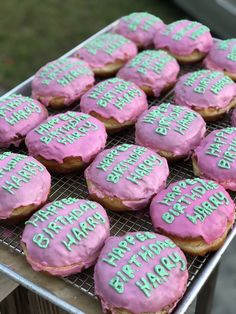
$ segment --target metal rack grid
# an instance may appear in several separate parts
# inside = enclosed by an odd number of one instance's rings
[[[52,174],[52,187],[50,196],[50,200],[56,200],[70,196],[84,198],[88,197],[88,193],[83,173],[79,173],[66,175]],[[152,224],[147,210],[136,212],[128,212],[124,213],[108,212],[111,225],[111,235],[119,235],[129,231],[152,230]],[[0,223],[0,243],[4,244],[18,253],[23,254],[23,251],[20,245],[20,240],[24,225],[5,225]],[[95,297],[94,293],[93,274],[93,269],[91,268],[81,273],[64,278],[66,282],[81,290],[91,296]],[[187,255],[189,275],[188,287],[187,291],[192,286],[200,271],[202,271],[214,255],[214,253],[201,257],[192,257]],[[186,178],[193,177],[191,160],[183,160],[169,164],[170,171],[170,175],[168,179],[168,183]],[[131,128],[127,131],[109,136],[106,147],[111,147],[125,142],[134,143],[134,128]],[[229,114],[224,119],[217,122],[207,123],[207,132],[229,126]],[[157,105],[163,101],[172,102],[173,94],[171,90],[165,97],[149,99],[149,106]],[[19,92],[25,95],[30,95],[30,84],[31,78],[14,90],[14,92]],[[199,63],[198,65],[181,67],[181,74],[201,68]],[[27,151],[23,144],[18,149],[14,148],[12,151],[23,154],[27,154]],[[78,105],[69,110],[80,110]],[[236,199],[236,193],[231,193],[233,198]],[[74,50],[65,55],[70,56]],[[109,30],[108,27],[99,33]],[[55,114],[55,111],[50,111],[50,114]],[[115,24],[113,23],[110,27]]]

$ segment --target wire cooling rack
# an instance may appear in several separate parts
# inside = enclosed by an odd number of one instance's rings
[[[68,196],[83,198],[88,198],[88,192],[83,173],[79,173],[66,175],[52,174],[52,187],[50,197],[50,201],[57,200]],[[136,212],[119,213],[108,211],[108,215],[110,220],[111,230],[111,235],[120,235],[130,231],[134,231],[147,230],[152,231],[152,224],[147,210]],[[23,251],[20,245],[21,236],[24,226],[23,224],[17,225],[10,225],[6,226],[0,223],[0,243],[4,244],[18,253],[23,254]],[[93,268],[84,271],[80,274],[70,276],[63,279],[69,284],[81,290],[94,298]],[[170,175],[168,179],[168,183],[183,179],[189,178],[194,176],[192,169],[191,160],[183,160],[169,164],[170,171]],[[192,257],[187,255],[189,275],[188,288],[189,289],[214,254],[214,253],[201,257]],[[106,148],[111,147],[123,143],[134,143],[134,127],[122,132],[109,136]],[[215,129],[220,129],[230,125],[229,114],[225,116],[226,117],[218,122],[207,123],[207,131],[209,132]],[[171,91],[163,97],[149,99],[149,107],[160,104],[162,101],[173,103],[173,91]],[[13,90],[19,92],[25,95],[30,95],[30,79]],[[181,74],[199,69],[201,68],[201,63],[193,66],[185,66],[181,67]],[[27,151],[24,145],[17,149],[15,148],[10,150],[18,153],[27,154]],[[69,109],[79,111],[79,104],[72,108]],[[234,200],[236,199],[236,193],[230,193]],[[50,111],[51,116],[58,112]],[[70,51],[67,56],[72,55]],[[1,149],[0,152],[5,150]]]

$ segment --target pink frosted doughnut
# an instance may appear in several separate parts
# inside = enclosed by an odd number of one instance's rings
[[[195,149],[193,156],[193,161],[194,171],[196,175],[213,180],[230,190],[236,191],[236,128],[229,127],[227,128],[213,131],[201,141],[200,145]]]
[[[175,87],[175,93],[174,100],[177,105],[181,105],[186,106],[196,111],[202,115],[206,120],[211,120],[216,119],[220,117],[232,107],[235,106],[236,102],[235,95],[236,97],[236,86],[232,79],[224,75],[221,71],[199,70],[194,72],[188,73],[180,77]]]
[[[234,80],[236,80],[236,39],[228,39],[226,40],[215,40],[214,43],[207,56],[202,63],[206,66],[205,67],[211,70],[217,70],[224,71],[225,74],[229,76]]]
[[[188,278],[187,263],[186,259],[182,251],[167,237],[154,233],[142,232],[128,233],[122,236],[108,238],[102,250],[95,268],[94,276],[95,286],[95,292],[101,301],[104,313],[112,313],[116,314],[121,313],[139,314],[150,313],[170,313],[182,297],[185,292]]]
[[[90,195],[93,199],[98,201],[108,209],[120,211],[127,210],[136,210],[144,208],[150,201],[154,194],[164,187],[169,173],[168,165],[165,158],[163,158],[154,152],[144,147],[128,144],[124,144],[102,151],[85,171],[85,175]]]
[[[62,58],[48,63],[37,71],[33,79],[32,84],[32,94],[33,98],[40,100],[45,106],[51,106],[56,109],[66,106],[68,106],[80,99],[83,93],[89,89],[93,85],[94,81],[94,75],[87,63],[83,61],[76,58]]]
[[[46,272],[54,275],[65,276],[80,272],[94,264],[106,239],[109,237],[109,221],[106,212],[101,205],[90,201],[70,197],[55,201],[46,205],[29,219],[26,223],[22,238],[22,244],[27,260],[31,265],[34,270]]]
[[[213,40],[209,30],[210,29],[198,22],[186,20],[179,20],[168,25],[164,28],[156,32],[156,36],[154,38],[154,44],[157,49],[166,49],[177,58],[177,60],[184,62],[194,62],[198,61],[203,58],[210,49],[213,43]]]
[[[46,119],[48,115],[47,111],[43,105],[36,100],[29,97],[23,96],[19,94],[13,94],[5,98],[4,95],[0,101],[0,147],[8,147],[12,144],[15,146],[19,146],[28,132],[34,128],[44,120]]]
[[[60,172],[70,172],[74,170],[79,169],[87,164],[105,147],[107,136],[104,125],[98,120],[90,115],[79,112],[67,111],[66,113],[58,114],[47,119],[45,123],[41,124],[36,128],[28,133],[25,141],[30,155],[40,160],[48,169]]]
[[[50,192],[51,182],[51,177],[45,167],[32,157],[8,152],[0,154],[0,219],[4,220],[8,220],[12,222],[17,222],[23,220],[29,216],[41,206],[45,203]]]
[[[172,159],[185,157],[190,154],[192,150],[198,146],[206,131],[206,125],[202,117],[197,113],[186,107],[173,105],[166,103],[162,103],[158,106],[154,106],[152,107],[141,115],[138,120],[135,127],[135,140],[136,144],[149,148],[160,154],[161,156]]]
[[[148,47],[152,45],[154,36],[156,32],[165,27],[165,26],[161,19],[149,13],[145,12],[135,12],[121,18],[118,23],[113,30],[116,33],[118,33],[131,40],[139,47]]]
[[[180,69],[178,64],[176,60],[166,52],[163,50],[154,51],[156,50],[145,50],[141,52],[124,66],[122,69],[120,69],[117,75],[120,78],[134,83],[142,89],[149,95],[153,95],[158,97],[162,92],[170,89],[175,83]]]
[[[123,65],[137,54],[137,47],[133,42],[118,34],[109,33],[105,33],[93,39],[82,47],[78,49],[74,56],[85,61],[88,63],[96,75],[105,76],[111,76],[115,74]]]
[[[81,111],[93,115],[105,124],[107,130],[113,131],[122,129],[124,127],[134,124],[141,113],[148,108],[148,105],[145,93],[133,83],[124,81],[124,80],[117,78],[112,78],[99,83],[82,96],[80,104]]]
[[[234,221],[235,205],[229,194],[225,190],[224,188],[213,181],[205,180],[197,178],[174,182],[155,196],[152,201],[150,208],[150,213],[153,225],[156,231],[164,234],[169,237],[185,252],[196,255],[203,255],[211,251],[217,250],[224,242],[228,232]]]

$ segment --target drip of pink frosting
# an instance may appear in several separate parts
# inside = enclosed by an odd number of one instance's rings
[[[102,250],[95,268],[94,276],[95,286],[95,291],[102,303],[104,313],[108,311],[114,314],[116,309],[120,309],[129,311],[134,314],[151,313],[161,313],[162,310],[169,307],[168,313],[171,312],[185,292],[188,278],[187,263],[186,259],[183,253],[171,240],[164,236],[154,233],[141,231],[136,233],[128,233],[122,236],[108,238]],[[174,263],[170,262],[168,272],[164,266],[165,261],[170,261],[170,256],[175,256],[178,262]],[[137,282],[147,287],[146,291],[147,295],[138,287]],[[158,276],[154,269],[162,273],[163,277]],[[111,265],[106,261],[111,260],[115,256]],[[153,285],[148,277],[153,279]],[[151,249],[156,247],[155,253]],[[118,291],[113,287],[117,285]]]
[[[175,83],[180,69],[178,64],[176,60],[166,52],[162,50],[154,51],[156,50],[145,50],[141,52],[124,66],[124,67],[120,69],[117,75],[120,78],[135,83],[138,87],[146,86],[151,88],[155,96],[159,96],[161,92],[167,85]]]
[[[127,144],[123,144],[112,148],[105,150],[98,155],[92,163],[85,171],[86,180],[92,182],[94,185],[89,187],[90,194],[95,194],[99,197],[102,198],[106,196],[119,198],[123,204],[133,210],[137,210],[143,208],[148,204],[152,197],[156,193],[165,186],[166,180],[169,174],[168,166],[165,158],[163,158],[154,152],[143,147]],[[140,179],[136,177],[140,175]]]
[[[80,98],[84,92],[88,89],[88,87],[94,84],[94,75],[87,63],[83,61],[76,58],[73,58],[63,58],[56,60],[52,61],[48,63],[37,71],[33,79],[32,84],[32,97],[36,99],[40,99],[42,103],[46,106],[48,106],[51,100],[55,97],[64,97],[64,105],[68,106]]]
[[[12,143],[14,146],[18,146],[27,133],[47,118],[48,114],[46,109],[37,100],[33,100],[32,98],[20,95],[21,94],[13,94],[7,97],[2,97],[0,103],[0,147],[9,147]],[[16,138],[20,137],[20,139]]]
[[[203,63],[206,68],[213,70],[218,70],[227,71],[232,73],[236,73],[236,39],[228,39],[226,40],[215,40],[214,43],[207,56],[204,60]]]
[[[179,20],[168,25],[164,28],[156,32],[156,36],[154,38],[154,44],[157,49],[166,48],[173,54],[182,55],[188,55],[196,50],[200,52],[207,53],[210,49],[213,43],[213,40],[209,29],[205,26],[200,23],[187,20]]]
[[[188,73],[180,77],[175,86],[175,93],[174,100],[177,105],[181,105],[186,106],[192,108],[194,107],[199,108],[226,108],[236,95],[236,86],[234,82],[230,78],[226,76],[221,72],[217,71],[204,70],[200,70],[194,72]],[[222,88],[218,88],[217,85],[220,86],[223,82]],[[214,86],[216,88],[214,91]]]
[[[85,61],[89,64],[91,68],[102,68],[107,65],[117,63],[115,62],[120,61],[127,62],[137,54],[137,47],[133,42],[118,34],[106,33],[94,39],[89,42],[79,49],[77,51],[75,54],[76,57]]]
[[[6,219],[10,217],[14,209],[22,206],[35,205],[37,206],[43,203],[47,200],[50,191],[51,183],[51,177],[45,167],[32,157],[7,152],[0,155],[0,219]]]
[[[157,194],[153,199],[150,208],[150,214],[155,230],[159,231],[163,231],[167,234],[181,238],[190,238],[194,239],[200,237],[208,244],[211,244],[222,236],[228,227],[228,223],[232,223],[234,220],[235,205],[229,194],[225,190],[223,187],[212,181],[195,178],[175,182],[171,184],[164,190]],[[195,211],[198,208],[203,206],[204,202],[208,202],[214,208],[210,214],[205,212],[202,215]],[[219,194],[221,197],[220,205],[216,206],[209,200]],[[192,221],[187,217],[196,217],[196,220]],[[170,199],[169,195],[173,195]]]
[[[156,32],[165,27],[165,26],[161,19],[151,14],[144,12],[135,12],[121,18],[118,23],[114,28],[113,31],[120,34],[129,39],[139,46],[147,47],[153,44],[153,39]]]
[[[142,112],[148,108],[146,96],[144,92],[140,89],[133,83],[124,81],[124,80],[117,78],[112,78],[99,83],[82,96],[80,104],[81,111],[87,113],[95,112],[104,118],[108,119],[113,118],[120,123],[131,121],[136,121],[138,117]]]
[[[224,129],[216,130],[212,132],[202,140],[199,146],[195,149],[193,157],[196,159],[198,167],[201,173],[202,177],[214,180],[226,188],[235,191],[236,189],[236,144],[234,141],[236,137],[236,128],[229,128]]]
[[[100,204],[93,202],[70,197],[50,203],[45,206],[31,217],[26,223],[22,238],[22,242],[26,247],[28,261],[36,271],[47,271],[54,275],[65,276],[79,272],[89,267],[94,264],[106,239],[109,237],[109,221],[106,212]],[[76,227],[80,232],[76,237],[72,230]],[[67,246],[63,243],[67,242]]]
[[[162,150],[173,153],[176,156],[189,154],[192,150],[198,146],[206,131],[206,125],[202,117],[197,113],[186,107],[177,106],[166,103],[163,103],[158,106],[154,106],[152,107],[141,115],[138,120],[135,127],[135,142],[139,145],[147,147],[157,152]]]
[[[48,160],[55,160],[60,163],[63,163],[64,158],[69,157],[80,157],[85,163],[89,163],[105,146],[107,137],[106,131],[104,125],[98,120],[90,115],[78,112],[67,111],[66,113],[59,114],[49,117],[46,122],[40,125],[36,128],[28,133],[25,141],[30,155],[37,157],[37,156],[41,156]]]

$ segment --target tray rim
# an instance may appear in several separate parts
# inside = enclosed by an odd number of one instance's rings
[[[222,247],[216,252],[211,255],[205,264],[200,271],[196,276],[191,284],[186,291],[184,297],[180,301],[174,310],[172,314],[184,314],[198,294],[201,289],[219,262],[221,258],[225,251],[232,241],[236,234],[236,224],[234,224],[225,241]],[[83,311],[60,298],[48,290],[34,283],[21,275],[7,266],[0,263],[0,273],[1,273],[6,275],[26,288],[44,298],[57,306],[62,309],[72,314],[86,314]],[[111,23],[70,50],[57,59],[60,59],[66,57],[70,57],[78,49],[88,42],[100,35],[108,31],[111,31],[114,26],[118,23],[119,19],[118,19]],[[0,100],[5,97],[9,96],[14,93],[20,93],[24,88],[28,88],[34,77],[34,74],[28,78],[8,91],[0,97]],[[7,250],[7,246],[0,244],[3,245]],[[76,289],[75,287],[72,288]]]

